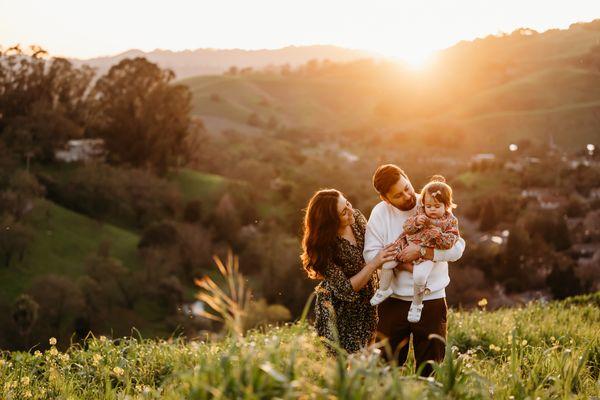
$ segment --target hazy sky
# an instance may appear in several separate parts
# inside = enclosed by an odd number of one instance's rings
[[[121,0],[88,1],[84,0],[0,0],[0,43],[4,47],[18,43],[23,45],[40,44],[53,55],[84,58],[114,54],[133,48],[149,51],[158,48],[176,50],[203,48],[241,48],[245,49],[276,48],[292,45],[331,44],[374,51],[416,63],[435,50],[450,46],[458,41],[503,32],[509,32],[521,26],[539,30],[568,27],[570,23],[600,18],[600,0],[391,0],[387,1],[319,0],[288,1],[284,0],[188,0],[153,1]]]

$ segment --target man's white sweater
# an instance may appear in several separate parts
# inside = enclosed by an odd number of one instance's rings
[[[364,257],[367,262],[373,259],[382,248],[396,240],[403,232],[403,223],[411,216],[415,214],[420,203],[420,199],[417,195],[417,204],[412,210],[402,211],[384,201],[380,202],[373,208],[368,221],[365,237]],[[453,247],[447,250],[441,250],[435,249],[433,261],[437,263],[428,277],[427,286],[432,292],[424,296],[424,300],[431,300],[445,297],[445,287],[449,284],[450,280],[448,273],[448,262],[453,262],[461,258],[466,242],[460,237]],[[410,301],[413,296],[413,280],[412,273],[405,271],[396,271],[391,283],[393,291],[392,297]],[[388,262],[385,266],[395,265],[397,262]]]

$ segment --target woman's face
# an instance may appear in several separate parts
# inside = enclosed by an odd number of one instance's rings
[[[353,209],[351,203],[341,194],[338,199],[337,205],[337,209],[340,222],[340,229],[353,224],[355,220],[353,213]]]

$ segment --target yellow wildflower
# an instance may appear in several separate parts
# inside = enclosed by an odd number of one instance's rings
[[[103,357],[99,354],[95,354],[94,353],[92,362],[94,366],[97,366],[102,359]]]
[[[21,384],[25,386],[27,386],[30,382],[30,378],[26,376],[21,378]]]
[[[486,298],[482,298],[480,301],[479,299],[478,306],[483,307],[485,307],[488,303],[488,302]]]
[[[498,352],[502,350],[501,347],[497,346],[493,344],[490,344],[489,347],[489,349],[493,351]]]
[[[124,374],[124,370],[122,368],[118,367],[114,367],[113,370],[114,374],[118,376],[122,376]]]
[[[52,336],[49,340],[49,344],[52,346],[55,346],[57,343],[57,339],[53,337]]]

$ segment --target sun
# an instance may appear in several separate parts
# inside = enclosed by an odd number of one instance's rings
[[[398,61],[402,64],[411,69],[417,71],[425,69],[434,60],[437,49],[434,43],[430,43],[425,40],[416,40],[414,41],[399,43],[393,43],[389,42],[379,43],[379,47],[380,53]]]
[[[434,53],[430,51],[421,51],[417,50],[413,52],[407,52],[396,57],[403,63],[411,69],[416,70],[421,70],[427,67],[432,61],[434,57]]]

